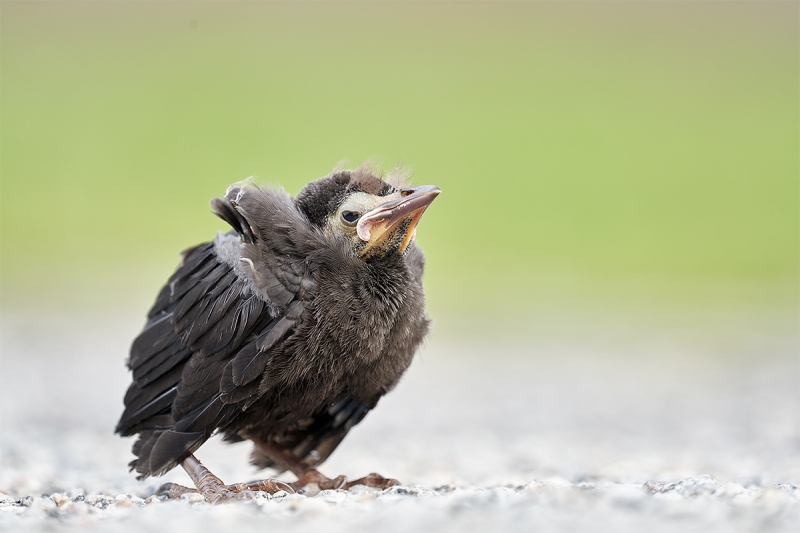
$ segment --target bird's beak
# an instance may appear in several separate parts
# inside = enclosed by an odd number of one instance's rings
[[[369,250],[384,243],[398,231],[402,231],[402,240],[400,244],[399,252],[403,254],[415,237],[416,227],[424,212],[441,191],[440,187],[432,186],[419,186],[400,190],[398,197],[388,201],[362,216],[359,220],[357,226],[358,237],[367,244],[362,251],[362,255],[368,255]]]

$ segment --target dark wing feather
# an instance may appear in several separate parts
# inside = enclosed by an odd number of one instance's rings
[[[156,431],[145,445],[143,452],[136,464],[136,470],[142,474],[140,478],[150,475],[159,475],[176,466],[179,459],[188,455],[198,448],[208,437],[203,431],[193,432],[179,432],[171,429]]]
[[[217,199],[212,205],[216,213],[229,222],[240,235],[243,243],[233,250],[242,255],[241,265],[212,243],[207,243],[188,250],[184,255],[182,264],[159,294],[148,316],[148,322],[133,344],[129,361],[134,380],[126,396],[126,406],[116,430],[123,435],[140,434],[133,452],[139,457],[131,464],[143,477],[165,473],[197,448],[218,428],[225,425],[260,396],[258,377],[265,371],[273,349],[292,332],[304,309],[301,301],[315,289],[302,250],[295,249],[297,236],[285,225],[305,222],[286,195],[256,189],[257,201],[253,201],[249,192],[236,190],[235,196],[259,211],[260,220],[254,224],[250,214],[230,198]],[[275,216],[273,232],[264,227],[263,216]],[[319,242],[305,242],[305,246],[318,247]],[[311,241],[321,239],[321,234],[314,233]]]
[[[144,476],[162,473],[171,468],[184,456],[201,445],[218,426],[233,415],[236,406],[229,406],[220,400],[220,379],[224,368],[248,340],[254,341],[265,325],[273,320],[266,311],[268,305],[250,292],[246,281],[239,278],[233,268],[218,260],[211,245],[194,248],[168,284],[169,292],[162,291],[143,331],[133,343],[129,365],[133,372],[134,380],[126,396],[126,407],[116,430],[126,436],[140,431],[139,458],[135,463],[136,470]]]
[[[134,383],[141,387],[150,386],[152,382],[159,380],[165,375],[170,374],[173,369],[178,369],[177,376],[180,377],[180,369],[179,365],[188,359],[191,355],[191,351],[181,342],[179,338],[175,337],[172,343],[163,349],[152,353],[149,359],[143,359],[137,366],[132,368],[133,371]],[[166,335],[175,335],[167,331]]]
[[[240,235],[245,242],[254,243],[254,233],[250,224],[240,212],[236,209],[235,198],[241,190],[240,188],[230,188],[227,192],[225,198],[216,198],[211,201],[211,207],[213,212],[230,224],[233,229]]]
[[[231,371],[231,385],[236,387],[246,385],[262,376],[268,360],[261,355],[267,352],[290,332],[302,314],[303,310],[302,302],[296,300],[286,310],[283,316],[274,320],[254,342],[242,349],[230,363]],[[226,384],[223,380],[223,390]]]

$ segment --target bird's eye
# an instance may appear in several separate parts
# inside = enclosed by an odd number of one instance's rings
[[[350,225],[354,225],[360,216],[359,212],[346,210],[341,213],[341,217],[345,224]]]

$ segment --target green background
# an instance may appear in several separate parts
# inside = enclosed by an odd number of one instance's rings
[[[400,162],[414,169],[414,183],[439,185],[443,192],[421,222],[417,237],[428,257],[427,288],[430,308],[444,329],[489,324],[496,329],[552,314],[603,316],[609,311],[714,317],[733,309],[781,309],[798,318],[798,228],[800,11],[796,2],[341,3],[133,2],[3,2],[1,19],[0,164],[2,183],[1,284],[4,312],[136,309],[141,315],[177,262],[177,251],[211,237],[225,225],[210,214],[207,203],[231,183],[252,175],[296,193],[306,181],[325,175],[340,162],[378,161],[387,171]]]

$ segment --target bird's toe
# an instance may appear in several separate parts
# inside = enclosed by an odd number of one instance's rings
[[[360,485],[382,490],[401,484],[398,480],[391,478],[386,478],[374,472],[363,477],[347,483],[344,487],[347,490],[355,486]]]
[[[154,497],[161,498],[165,497],[169,499],[180,499],[185,494],[198,493],[197,489],[187,487],[174,483],[165,483],[158,488],[153,495]]]

